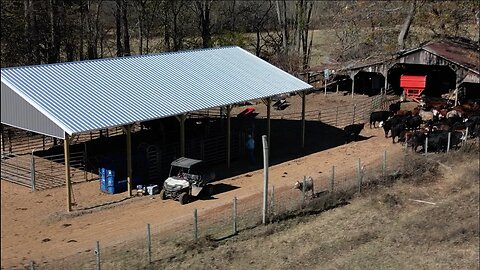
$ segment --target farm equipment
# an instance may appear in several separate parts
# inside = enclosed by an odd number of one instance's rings
[[[411,100],[418,102],[419,102],[420,98],[420,97],[426,86],[426,76],[424,75],[401,75],[400,80],[400,85],[404,90],[404,95],[406,99]]]
[[[171,163],[169,177],[164,181],[163,188],[160,193],[161,200],[165,200],[169,198],[179,201],[181,205],[188,203],[193,198],[203,194],[203,195],[207,196],[211,195],[211,189],[212,187],[209,183],[215,178],[215,174],[212,172],[204,174],[199,173],[205,170],[201,165],[202,161],[185,157],[181,157]]]

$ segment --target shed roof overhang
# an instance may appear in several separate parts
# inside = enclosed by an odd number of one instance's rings
[[[33,66],[7,68],[1,69],[2,97],[1,122],[19,128],[63,139],[66,134],[73,134],[187,113],[198,110],[229,105],[255,99],[264,98],[286,93],[310,90],[312,86],[242,49],[236,46],[230,47],[125,57]]]

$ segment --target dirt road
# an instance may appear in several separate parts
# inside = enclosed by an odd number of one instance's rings
[[[3,181],[1,183],[1,246],[2,254],[1,259],[2,269],[28,264],[31,260],[43,262],[61,258],[91,249],[96,240],[107,243],[112,243],[117,239],[123,241],[143,236],[145,224],[149,223],[163,230],[170,230],[181,224],[190,222],[192,210],[196,208],[203,213],[213,211],[217,208],[230,203],[235,195],[240,201],[256,193],[262,193],[263,170],[250,172],[248,178],[244,174],[219,181],[218,183],[239,187],[216,195],[214,200],[201,200],[182,206],[176,201],[162,201],[157,197],[138,197],[115,204],[111,207],[78,216],[65,216],[65,189],[61,188],[32,192],[25,188]],[[401,147],[384,138],[380,129],[371,130],[367,128],[362,131],[362,135],[370,138],[364,141],[356,142],[330,149],[276,165],[270,168],[270,183],[279,188],[290,185],[305,175],[309,175],[318,181],[326,177],[333,164],[341,171],[353,171],[358,157],[369,169],[369,163],[374,163],[377,167],[386,148],[392,161],[402,151]],[[100,204],[107,199],[111,201],[113,199],[122,200],[126,194],[107,195],[99,192],[98,181],[74,185],[77,208],[82,208],[82,203],[86,205]],[[285,172],[289,173],[287,177],[283,177]]]

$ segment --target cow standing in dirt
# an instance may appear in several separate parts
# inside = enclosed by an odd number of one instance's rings
[[[355,141],[357,140],[360,133],[363,129],[364,127],[364,123],[360,124],[355,124],[349,125],[344,128],[345,138],[346,143],[348,143],[351,141]]]

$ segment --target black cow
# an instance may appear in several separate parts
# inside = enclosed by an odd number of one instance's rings
[[[398,102],[390,104],[389,107],[389,111],[393,113],[395,113],[400,110],[400,107],[401,103],[399,100]]]
[[[385,122],[388,118],[390,116],[390,112],[388,111],[379,111],[375,112],[372,112],[370,116],[370,128],[372,128],[372,122],[375,129],[375,123],[378,122]]]
[[[405,118],[397,115],[395,115],[384,121],[383,126],[383,127],[385,134],[385,138],[389,137],[388,136],[389,131],[393,128],[392,127],[396,126],[400,124],[404,124],[405,122]]]
[[[412,149],[415,153],[417,150],[418,146],[422,146],[424,149],[425,145],[425,140],[427,136],[425,133],[419,131],[415,131],[417,132],[414,132],[410,140],[410,143],[412,147]]]
[[[448,131],[441,130],[439,131],[432,132],[427,136],[428,140],[428,150],[431,151],[435,152],[446,151],[448,143]],[[458,145],[461,141],[463,136],[462,132],[454,131],[455,132],[451,132],[450,143],[450,148],[452,148]]]
[[[358,136],[363,129],[364,127],[364,123],[360,124],[355,124],[349,125],[345,127],[344,126],[345,138],[346,143],[350,143],[348,142],[357,140]]]
[[[398,137],[400,138],[402,131],[406,130],[405,129],[405,124],[401,123],[392,127],[391,134],[392,132],[392,143],[395,143],[395,138]]]
[[[422,122],[422,118],[418,115],[414,116],[409,116],[407,117],[405,123],[406,121],[406,128],[410,129],[411,130],[415,130],[419,128]]]

